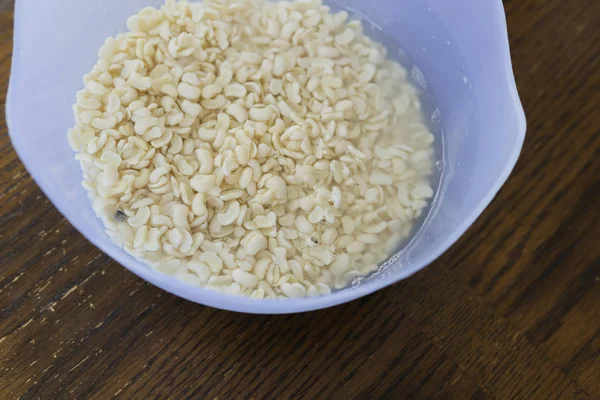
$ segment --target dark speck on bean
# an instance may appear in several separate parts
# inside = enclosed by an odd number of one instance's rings
[[[127,218],[126,214],[119,210],[117,210],[114,215],[114,219],[119,222],[124,222]]]

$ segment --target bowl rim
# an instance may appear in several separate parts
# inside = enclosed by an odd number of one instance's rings
[[[510,95],[511,106],[517,123],[516,141],[504,168],[487,193],[472,210],[470,214],[455,228],[453,234],[444,238],[436,248],[423,263],[402,269],[391,279],[373,281],[355,288],[351,291],[341,291],[325,296],[293,300],[253,300],[238,296],[228,295],[190,285],[176,279],[153,270],[141,262],[133,263],[125,257],[125,253],[116,253],[116,245],[100,241],[87,235],[84,223],[74,222],[70,216],[70,212],[61,198],[50,190],[49,185],[37,176],[36,171],[27,164],[23,145],[20,140],[19,135],[14,129],[13,101],[15,94],[15,87],[20,77],[20,60],[18,50],[22,42],[20,30],[15,29],[13,45],[12,65],[6,104],[6,118],[9,136],[16,152],[30,175],[51,202],[75,229],[97,248],[121,265],[142,279],[170,293],[199,304],[229,311],[257,314],[286,314],[304,312],[327,308],[366,296],[406,278],[426,267],[438,258],[463,235],[491,202],[506,181],[513,170],[521,152],[526,132],[526,120],[524,110],[518,94],[511,61],[505,14],[501,0],[492,1],[497,28],[501,31],[493,33],[502,39],[501,57],[506,75],[505,89]],[[23,2],[17,1],[15,9],[15,26],[22,21],[22,12]]]

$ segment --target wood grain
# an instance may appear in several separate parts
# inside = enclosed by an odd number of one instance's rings
[[[600,188],[600,31],[597,26],[600,4],[594,0],[505,1],[516,77],[528,117],[529,130],[523,154],[512,177],[486,212],[455,246],[430,267],[409,279],[366,298],[329,310],[290,316],[252,316],[224,312],[189,303],[150,286],[110,260],[82,238],[50,204],[25,171],[10,145],[4,122],[5,91],[10,65],[12,13],[0,13],[0,98],[0,399],[83,398],[298,399],[302,398],[479,399],[600,399],[600,252],[598,244],[598,195]]]
[[[14,8],[15,0],[0,0],[0,12],[9,11],[13,9]]]

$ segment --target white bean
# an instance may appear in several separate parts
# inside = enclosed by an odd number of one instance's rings
[[[306,290],[301,284],[297,283],[284,283],[281,285],[281,289],[284,295],[291,299],[297,299],[304,298],[306,295]]]
[[[221,225],[226,226],[233,224],[236,220],[239,214],[240,210],[240,204],[236,201],[232,201],[225,213],[217,214],[217,219]]]
[[[214,274],[218,273],[222,270],[223,266],[223,262],[219,256],[215,253],[211,251],[203,251],[198,258],[198,260],[205,263],[210,269]]]
[[[254,275],[248,272],[247,272],[240,268],[237,268],[233,270],[231,275],[234,281],[247,288],[255,288],[258,284],[258,278]]]
[[[267,239],[261,234],[257,232],[252,232],[254,233],[249,234],[245,240],[244,249],[248,255],[254,256],[263,250],[267,248]]]
[[[191,85],[189,83],[183,82],[178,85],[177,89],[177,93],[184,98],[190,100],[198,100],[201,96],[202,92],[201,89]]]

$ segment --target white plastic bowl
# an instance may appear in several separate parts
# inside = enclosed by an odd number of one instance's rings
[[[176,295],[201,304],[234,311],[268,314],[301,312],[333,306],[364,296],[407,277],[423,268],[436,259],[456,241],[483,211],[509,176],[521,150],[526,128],[524,113],[518,97],[512,70],[504,15],[501,0],[359,0],[337,1],[338,5],[361,12],[394,39],[419,68],[413,70],[415,78],[420,81],[420,70],[439,110],[432,115],[432,127],[443,130],[444,150],[442,180],[433,208],[417,235],[386,270],[354,287],[322,297],[299,300],[256,301],[190,286],[153,271],[110,242],[94,213],[81,185],[82,174],[66,138],[66,132],[73,124],[72,105],[76,91],[82,87],[81,78],[95,64],[97,51],[105,38],[125,29],[126,18],[146,5],[160,6],[163,0],[16,0],[13,62],[7,104],[7,119],[12,142],[21,159],[34,179],[62,214],[91,242],[126,268],[147,281]]]

